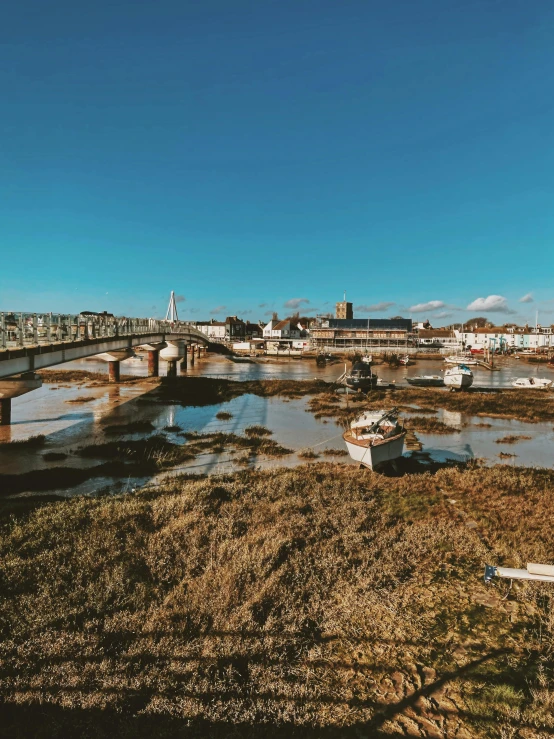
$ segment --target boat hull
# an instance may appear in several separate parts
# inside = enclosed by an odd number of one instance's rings
[[[473,383],[473,375],[470,375],[462,373],[456,373],[450,374],[445,373],[444,380],[444,384],[448,387],[455,389],[462,389],[469,388]]]
[[[395,460],[402,456],[406,431],[404,431],[393,437],[371,444],[369,440],[356,439],[347,432],[343,435],[350,456],[353,460],[370,469],[375,469],[375,467],[386,462]]]
[[[372,389],[377,386],[377,376],[373,376],[369,377],[360,377],[362,378],[346,376],[345,381],[349,388],[363,391]]]
[[[552,384],[552,380],[546,379],[536,378],[518,378],[512,382],[512,386],[516,388],[531,389],[546,389],[550,388]],[[530,380],[533,379],[533,382]]]
[[[445,383],[443,377],[431,378],[419,378],[416,377],[412,378],[406,378],[408,383],[411,385],[421,387],[444,387]]]

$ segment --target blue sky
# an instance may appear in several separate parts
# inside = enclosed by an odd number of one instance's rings
[[[513,320],[554,321],[554,101],[554,5],[540,0],[231,0],[116,0],[81,3],[71,0],[7,0],[3,3],[0,41],[0,309],[62,312],[105,309],[130,316],[164,314],[170,289],[185,299],[178,305],[183,318],[223,317],[232,312],[255,320],[274,310],[285,316],[296,300],[304,311],[328,311],[346,290],[361,316],[411,315],[441,324],[482,313],[497,321]]]

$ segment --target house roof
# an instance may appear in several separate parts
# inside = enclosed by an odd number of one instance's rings
[[[287,319],[279,321],[274,327],[273,325],[272,330],[281,330],[290,325],[290,321]]]

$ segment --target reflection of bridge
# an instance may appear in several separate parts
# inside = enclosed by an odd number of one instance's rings
[[[41,380],[34,374],[36,370],[95,355],[101,355],[109,364],[109,378],[111,382],[119,381],[119,363],[133,355],[132,347],[143,346],[148,350],[148,376],[157,376],[160,352],[163,359],[167,359],[169,376],[176,375],[177,362],[182,361],[185,368],[187,359],[187,345],[191,345],[191,358],[194,362],[194,347],[208,344],[207,337],[187,323],[182,321],[116,317],[104,314],[83,314],[75,315],[15,313],[0,313],[0,424],[10,423],[11,411],[11,399],[41,386]]]

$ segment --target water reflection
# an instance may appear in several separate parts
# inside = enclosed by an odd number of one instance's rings
[[[80,384],[47,385],[14,401],[14,425],[0,428],[0,442],[23,439],[40,434],[46,435],[46,447],[42,449],[15,447],[0,449],[0,469],[5,474],[16,474],[35,469],[47,469],[52,465],[42,457],[45,450],[68,454],[63,464],[70,467],[85,467],[98,463],[75,454],[79,447],[104,442],[103,425],[146,420],[153,424],[156,433],[164,433],[172,442],[183,443],[177,431],[168,431],[167,427],[179,427],[185,431],[212,432],[221,430],[241,435],[247,426],[258,424],[272,429],[275,441],[296,451],[309,447],[321,454],[325,449],[344,448],[341,425],[331,419],[316,419],[307,409],[307,399],[291,400],[243,395],[225,404],[200,407],[187,407],[140,402],[153,387],[146,383],[84,387]],[[439,409],[435,418],[458,430],[452,434],[417,434],[426,455],[437,462],[463,461],[476,456],[489,462],[552,467],[554,432],[551,424],[530,424],[514,420],[471,417],[461,413]],[[235,364],[220,355],[199,360],[187,374],[236,379],[336,379],[344,365],[335,364],[320,368],[313,361],[290,360],[277,363]],[[234,452],[230,451],[219,455],[205,454],[178,469],[193,472],[225,472],[237,469]],[[432,361],[407,368],[392,369],[384,364],[375,369],[381,377],[401,383],[407,374],[435,374],[440,363]],[[107,486],[119,488],[145,484],[148,478],[115,481],[109,478],[96,478],[65,492],[71,494],[93,493]],[[546,368],[519,364],[512,359],[513,368],[505,367],[500,374],[475,370],[490,383],[497,378],[507,386],[511,376],[523,376],[522,368],[545,375]],[[259,459],[254,463],[265,466],[289,466],[301,463],[296,453],[277,459]],[[67,368],[106,371],[105,362],[90,359],[63,366]],[[505,436],[532,436],[530,440],[519,440],[516,444],[496,443]],[[130,371],[146,375],[145,363],[135,362]],[[221,409],[232,414],[227,422],[216,418]],[[502,460],[500,453],[517,455]],[[349,457],[340,457],[340,462],[351,463]]]

